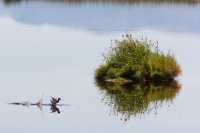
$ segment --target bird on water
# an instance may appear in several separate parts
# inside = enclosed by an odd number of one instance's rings
[[[50,100],[51,104],[55,105],[56,104],[62,99],[60,98],[56,98],[51,96],[52,99]]]

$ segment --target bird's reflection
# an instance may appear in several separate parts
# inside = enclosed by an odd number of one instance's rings
[[[128,121],[131,117],[140,118],[153,112],[153,113],[157,114],[157,110],[160,108],[164,105],[168,106],[172,103],[174,98],[177,96],[181,88],[180,83],[179,85],[176,81],[169,83],[164,83],[156,84],[152,83],[138,84],[123,85],[118,85],[110,83],[100,82],[96,81],[96,84],[99,88],[103,95],[103,97],[101,101],[103,102],[110,107],[110,111],[109,116],[112,115],[121,115],[121,120]]]
[[[54,106],[51,106],[50,110],[53,111],[50,113],[56,113],[60,114],[60,110],[59,109],[56,105],[52,105]]]

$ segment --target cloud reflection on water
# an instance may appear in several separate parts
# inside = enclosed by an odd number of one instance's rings
[[[5,3],[0,3],[0,16],[8,16],[17,21],[21,23],[31,24],[38,25],[42,25],[46,24],[55,25],[62,27],[70,27],[76,29],[84,29],[95,32],[95,33],[108,32],[129,31],[145,29],[157,29],[163,31],[173,31],[181,32],[185,31],[194,32],[200,32],[200,19],[198,16],[200,11],[199,4],[192,5],[189,8],[187,4],[177,4],[173,2],[169,1],[164,1],[165,4],[154,4],[153,1],[133,1],[133,3],[137,2],[140,4],[130,4],[129,1],[125,1],[126,4],[120,4],[121,1],[103,1],[99,2],[93,1],[77,1],[77,3],[73,1],[51,1],[47,0],[41,1],[31,1],[17,1],[21,3],[3,7]],[[183,3],[191,3],[183,0]]]

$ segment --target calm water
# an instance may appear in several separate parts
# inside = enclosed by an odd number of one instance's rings
[[[187,2],[167,2],[169,1],[155,3],[150,1],[146,2],[142,1],[130,2],[111,1],[107,2],[97,1],[85,1],[81,2],[63,1],[55,1],[45,0],[41,1],[21,0],[13,2],[2,0],[0,3],[0,97],[0,132],[9,133],[21,133],[26,132],[33,133],[56,132],[62,133],[67,132],[72,133],[123,132],[158,133],[163,132],[189,133],[187,132],[197,133],[200,129],[199,125],[200,119],[199,89],[200,61],[199,53],[200,49],[200,4]],[[101,53],[110,46],[111,39],[121,39],[121,35],[127,32],[138,38],[144,36],[154,41],[158,41],[160,48],[166,52],[170,49],[174,52],[176,57],[182,68],[183,74],[178,78],[182,89],[175,93],[171,100],[151,102],[149,106],[153,108],[156,102],[163,104],[147,112],[130,114],[130,118],[126,121],[124,119],[126,114],[115,107],[105,90],[95,85],[93,77],[95,68],[102,62]],[[24,106],[7,104],[14,102],[23,102],[27,101],[35,103],[43,97],[43,103],[49,103],[50,96],[57,96],[62,98],[61,104],[68,104],[71,106],[58,106],[60,113],[52,113],[51,107],[47,106],[40,108],[36,106]],[[106,94],[108,99],[105,99]]]

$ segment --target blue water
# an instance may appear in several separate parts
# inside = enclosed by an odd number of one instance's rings
[[[13,133],[18,133],[27,132],[32,133],[57,132],[61,133],[68,132],[74,133],[111,132],[136,132],[165,133],[174,132],[189,133],[187,132],[197,133],[200,129],[199,124],[200,120],[199,89],[199,71],[200,65],[199,61],[200,41],[200,4],[176,3],[168,3],[166,2],[158,4],[152,3],[124,3],[124,4],[113,2],[85,2],[81,3],[65,2],[39,1],[33,1],[29,0],[18,3],[5,4],[5,1],[0,1],[0,94],[0,105],[1,109],[0,114],[0,132]],[[167,52],[169,49],[173,51],[177,60],[181,66],[183,73],[178,79],[182,86],[180,92],[169,105],[164,105],[158,108],[156,114],[154,110],[149,114],[141,115],[141,117],[131,117],[129,121],[122,121],[123,114],[115,115],[111,107],[101,101],[104,96],[97,86],[95,86],[93,77],[94,71],[102,61],[101,54],[111,45],[111,39],[121,39],[122,34],[131,33],[134,37],[139,38],[142,36],[158,42],[160,48]],[[42,97],[44,103],[50,103],[50,96],[54,96],[61,97],[62,101],[59,103],[71,105],[69,106],[59,106],[60,114],[56,113],[51,113],[50,106],[43,106],[41,110],[36,106],[26,106],[6,104],[13,102],[36,102]]]

